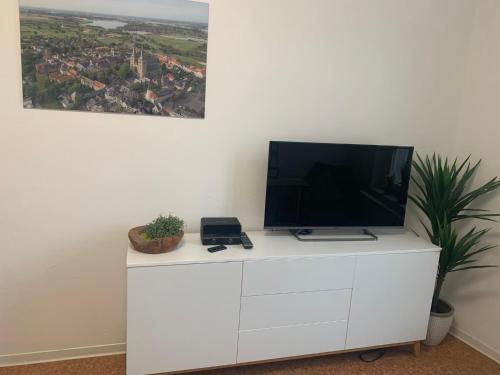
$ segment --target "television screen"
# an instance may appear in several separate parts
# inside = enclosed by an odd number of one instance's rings
[[[271,141],[269,147],[264,228],[269,229],[302,229],[352,227],[403,227],[405,217],[413,147],[289,142],[277,142]]]

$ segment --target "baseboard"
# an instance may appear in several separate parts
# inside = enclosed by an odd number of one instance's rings
[[[55,350],[13,354],[0,355],[0,367],[2,367],[47,362],[57,361],[81,358],[122,354],[126,352],[126,343],[114,344],[93,346]]]
[[[112,344],[74,348],[24,353],[4,355],[0,355],[0,367],[57,361],[91,357],[124,354],[126,351],[126,343],[120,343],[116,344]],[[452,326],[450,332],[452,335],[498,363],[500,363],[500,352],[492,348],[455,326]]]
[[[500,363],[500,352],[496,350],[465,332],[459,328],[453,325],[451,328],[450,333],[457,338],[470,346],[493,360],[498,363]]]

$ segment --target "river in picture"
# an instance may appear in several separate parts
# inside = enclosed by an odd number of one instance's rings
[[[92,20],[90,24],[92,26],[102,27],[106,29],[113,29],[124,26],[127,24],[125,23],[120,21],[112,20]]]

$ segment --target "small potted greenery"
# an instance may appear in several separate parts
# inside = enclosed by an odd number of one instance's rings
[[[427,221],[420,220],[431,242],[442,249],[440,255],[428,329],[427,337],[424,343],[428,345],[437,345],[447,336],[452,323],[455,308],[440,298],[441,290],[447,274],[453,272],[490,267],[498,267],[493,265],[478,265],[476,256],[497,246],[481,245],[481,239],[490,229],[478,229],[474,227],[461,233],[456,226],[457,222],[473,219],[496,221],[494,218],[500,215],[491,213],[487,210],[469,207],[477,199],[497,189],[500,185],[500,181],[495,177],[476,189],[469,190],[471,179],[477,170],[481,161],[472,166],[469,161],[470,156],[463,162],[459,164],[456,158],[453,164],[446,158],[434,155],[423,159],[417,153],[417,159],[412,163],[417,176],[412,176],[412,180],[416,186],[417,194],[409,197],[426,216]]]
[[[154,254],[164,253],[175,249],[184,236],[183,228],[184,222],[178,217],[170,215],[167,217],[160,215],[160,216],[145,226],[133,228],[129,231],[128,236],[135,250],[145,253]]]

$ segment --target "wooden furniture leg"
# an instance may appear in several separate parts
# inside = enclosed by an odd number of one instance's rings
[[[417,341],[413,343],[413,352],[416,357],[418,357],[420,355],[421,349],[421,342],[419,341]]]

